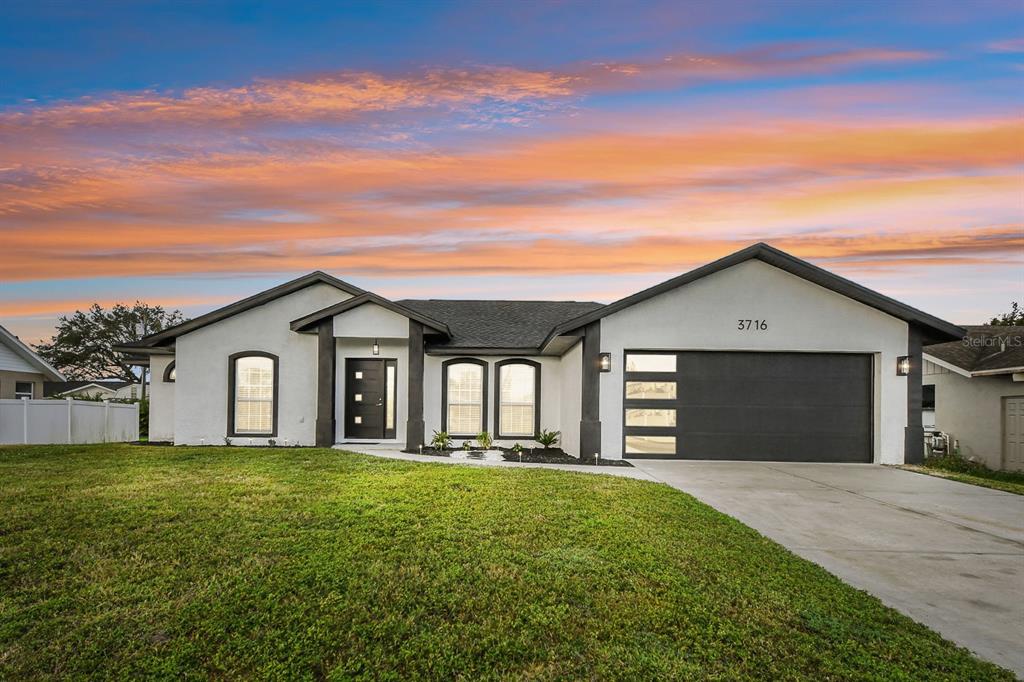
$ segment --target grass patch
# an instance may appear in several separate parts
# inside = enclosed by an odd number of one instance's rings
[[[1009,673],[985,662],[724,515],[667,486],[591,474],[406,463],[329,450],[109,446],[0,447],[0,678],[49,677],[411,678],[622,679],[1013,679]]]
[[[998,490],[1024,495],[1024,472],[1020,472],[993,470],[978,462],[972,462],[954,455],[946,455],[927,458],[923,466],[907,465],[902,468],[913,471]]]

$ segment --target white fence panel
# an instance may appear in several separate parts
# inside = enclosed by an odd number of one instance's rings
[[[52,444],[118,442],[138,440],[139,405],[75,400],[6,400],[0,400],[0,444]]]

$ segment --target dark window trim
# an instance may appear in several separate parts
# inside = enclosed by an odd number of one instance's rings
[[[448,370],[450,366],[460,364],[472,364],[481,366],[483,370],[481,403],[482,407],[482,431],[488,431],[488,381],[489,365],[486,361],[470,357],[458,357],[442,362],[441,401],[441,431],[448,432],[447,422],[448,402],[447,396],[448,388]],[[454,438],[475,438],[480,434],[448,434]]]
[[[541,397],[541,375],[542,367],[540,363],[532,360],[520,358],[512,358],[495,362],[495,374],[496,378],[494,392],[495,417],[494,415],[496,439],[521,439],[530,438],[535,440],[540,431]],[[501,407],[501,369],[510,365],[524,365],[533,367],[535,371],[534,391],[534,428],[532,436],[502,434],[500,421]]]
[[[228,404],[227,437],[277,438],[278,430],[279,376],[279,358],[274,354],[262,351],[244,351],[232,354],[228,358],[229,373],[228,378]],[[238,360],[246,357],[262,357],[271,359],[273,363],[272,428],[271,433],[236,433],[235,426],[236,365]]]
[[[173,361],[168,364],[163,373],[162,378],[163,382],[168,383],[174,383],[176,379],[171,377],[171,374],[174,370],[176,365],[176,361]]]

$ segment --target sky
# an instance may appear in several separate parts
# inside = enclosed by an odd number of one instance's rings
[[[1024,295],[1024,4],[1018,1],[764,2],[296,2],[67,2],[7,0],[0,28],[0,323],[30,342],[51,336],[58,316],[89,305],[140,300],[198,315],[316,269],[391,298],[500,298],[612,301],[761,240],[925,311],[958,323],[984,323]]]

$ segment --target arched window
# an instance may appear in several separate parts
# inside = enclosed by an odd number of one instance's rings
[[[172,383],[176,381],[176,363],[177,362],[173,361],[168,364],[163,373],[163,381],[165,382]]]
[[[260,436],[273,437],[277,435],[278,413],[278,357],[269,353],[258,351],[248,351],[229,355],[229,397],[228,436]]]
[[[523,359],[508,359],[496,363],[496,371],[497,375],[495,393],[496,411],[496,432],[498,438],[534,438],[540,431],[540,407],[541,365],[534,361]]]
[[[487,362],[472,358],[458,358],[442,362],[442,430],[453,436],[475,438],[478,434],[487,429]]]

